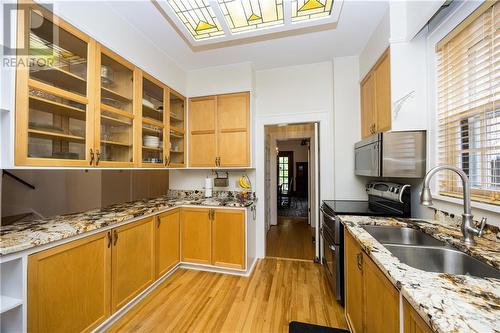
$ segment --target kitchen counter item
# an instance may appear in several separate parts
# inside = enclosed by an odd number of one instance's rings
[[[213,195],[213,178],[209,177],[208,176],[205,180],[205,198],[211,198]]]
[[[101,65],[101,82],[104,86],[108,87],[114,84],[114,73],[113,69],[109,66],[103,65]]]
[[[424,232],[454,248],[459,250],[495,268],[500,270],[500,244],[493,233],[487,233],[481,238],[477,239],[477,244],[473,246],[466,246],[460,241],[461,233],[459,227],[442,221],[432,220],[420,220],[378,217],[350,216],[339,216],[347,231],[358,241],[363,249],[404,297],[435,332],[444,333],[497,332],[500,325],[500,309],[497,304],[500,297],[500,280],[492,278],[480,278],[471,276],[432,272],[420,270],[404,264],[385,247],[369,234],[363,227],[367,225],[398,226],[416,229]]]

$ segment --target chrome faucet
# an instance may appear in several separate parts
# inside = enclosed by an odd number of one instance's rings
[[[425,206],[431,206],[433,205],[431,192],[429,184],[433,175],[442,170],[449,170],[458,174],[462,180],[464,213],[462,215],[462,220],[461,229],[463,236],[462,240],[468,245],[475,245],[474,236],[481,236],[486,224],[486,218],[483,218],[479,228],[476,227],[473,221],[473,216],[471,212],[470,185],[467,174],[461,169],[451,166],[438,166],[431,169],[425,176],[422,190],[420,196],[420,203]]]

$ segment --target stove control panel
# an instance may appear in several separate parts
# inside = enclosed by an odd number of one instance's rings
[[[374,196],[385,198],[390,200],[403,203],[403,195],[405,192],[410,190],[410,185],[401,184],[389,182],[379,182],[375,181],[367,184],[366,189],[367,194]]]

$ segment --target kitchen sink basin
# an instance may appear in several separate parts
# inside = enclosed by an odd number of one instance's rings
[[[490,277],[500,279],[500,271],[462,252],[446,247],[413,246],[407,245],[385,244],[384,246],[395,256],[402,262],[412,267],[426,271],[444,273],[466,275],[470,275],[483,278]]]
[[[421,231],[410,228],[389,226],[379,226],[367,225],[361,227],[364,229],[378,241],[382,244],[397,244],[414,245],[437,246],[445,246],[444,242],[440,241]]]

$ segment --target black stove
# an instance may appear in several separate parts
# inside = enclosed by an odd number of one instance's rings
[[[324,266],[336,297],[339,302],[344,305],[344,230],[343,225],[339,216],[346,215],[372,216],[379,217],[383,216],[390,217],[410,217],[411,213],[410,186],[386,182],[373,182],[366,185],[366,189],[368,196],[368,201],[348,200],[326,200],[322,202],[321,211],[323,216],[321,230],[323,249],[322,262]]]

